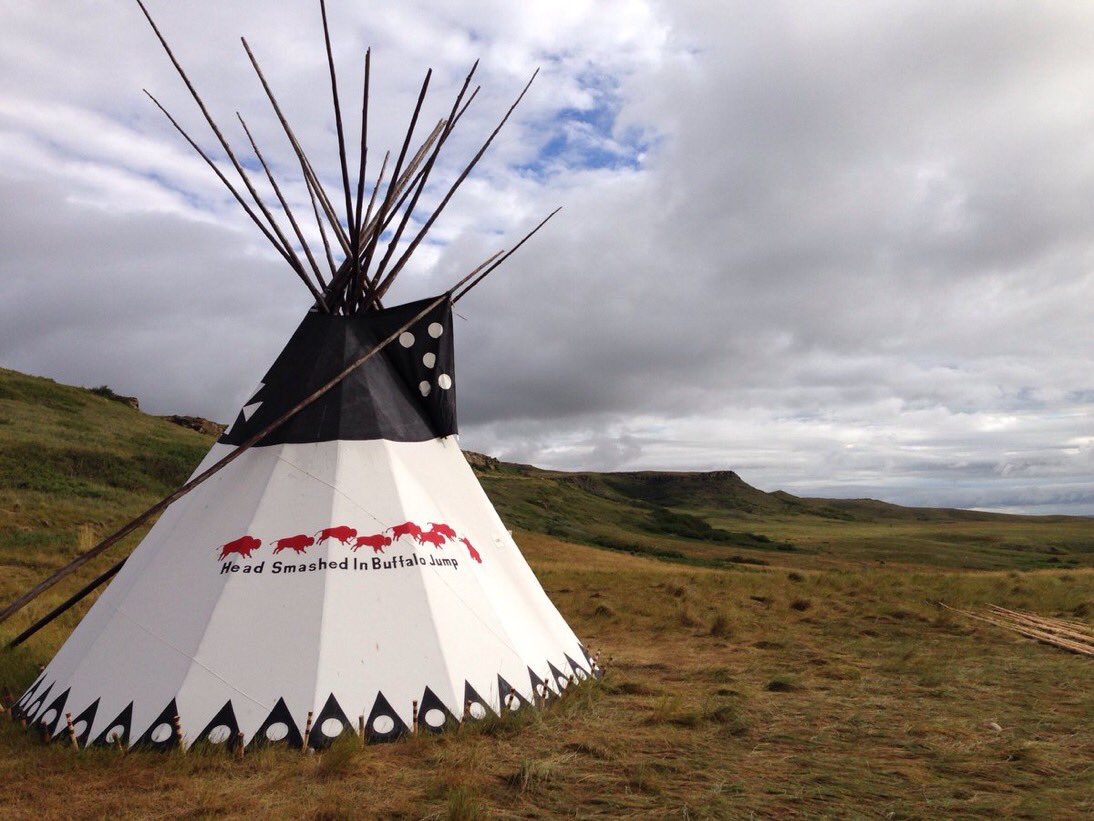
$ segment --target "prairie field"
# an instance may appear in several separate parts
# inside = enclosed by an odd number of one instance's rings
[[[1086,624],[1094,622],[1094,520],[1071,517],[1010,517],[961,511],[911,510],[869,501],[810,500],[753,489],[734,474],[560,474],[485,460],[477,466],[485,485],[552,599],[607,669],[602,680],[581,685],[541,711],[463,727],[457,732],[365,747],[348,737],[318,755],[280,749],[248,750],[242,761],[218,748],[159,754],[102,749],[75,752],[64,743],[45,744],[9,720],[0,720],[0,815],[6,818],[107,817],[442,818],[591,816],[653,818],[850,817],[875,818],[1027,817],[1078,818],[1094,816],[1094,661],[946,610],[938,602],[975,612],[993,604]],[[212,440],[80,389],[0,370],[0,600],[8,601],[179,484]],[[0,651],[0,686],[18,694],[54,652],[90,603],[85,602],[14,651]],[[0,627],[4,643],[131,549],[132,539],[98,559]]]

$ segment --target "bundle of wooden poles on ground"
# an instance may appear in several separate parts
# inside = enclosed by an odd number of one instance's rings
[[[391,152],[386,152],[365,206],[371,51],[365,51],[357,186],[351,186],[345,132],[325,2],[319,2],[331,88],[345,212],[340,216],[299,142],[245,38],[242,44],[300,166],[320,235],[329,277],[325,275],[265,158],[242,116],[236,115],[296,240],[291,240],[262,197],[142,1],[136,0],[246,190],[247,197],[151,93],[144,91],[217,176],[257,227],[305,284],[314,298],[314,309],[324,313],[350,315],[382,308],[382,299],[459,188],[502,129],[538,74],[537,70],[475,154],[469,160],[407,242],[402,242],[442,149],[479,91],[478,85],[468,93],[478,62],[471,67],[446,117],[438,121],[411,156],[410,151],[432,74],[427,71],[392,169],[387,173]],[[458,301],[532,237],[560,209],[555,209],[508,250],[499,250],[429,303],[415,316],[273,422],[197,476],[47,578],[0,611],[0,623],[200,485],[342,381],[445,300]],[[8,647],[19,645],[114,576],[125,562],[123,558],[14,638]],[[328,231],[341,251],[332,249]],[[336,265],[335,253],[344,258]]]
[[[1079,622],[1042,616],[1032,613],[1012,610],[990,604],[987,613],[977,613],[948,606],[940,603],[942,607],[963,615],[1074,653],[1094,658],[1094,627]]]

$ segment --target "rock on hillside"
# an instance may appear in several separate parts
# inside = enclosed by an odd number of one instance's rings
[[[188,428],[202,434],[218,437],[223,433],[227,426],[199,416],[175,415],[169,415],[158,417],[167,421],[180,426]]]

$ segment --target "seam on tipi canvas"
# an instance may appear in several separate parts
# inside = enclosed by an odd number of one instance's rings
[[[209,630],[202,633],[192,654],[177,646],[161,635],[155,632],[124,610],[120,605],[113,608],[116,615],[120,616],[179,655],[190,660],[191,664],[200,667],[210,675],[223,683],[227,688],[259,706],[265,706],[255,697],[233,685],[197,658]],[[189,669],[182,676],[178,684],[170,689],[164,703],[173,698],[177,699],[190,676]],[[257,497],[260,502],[272,478],[273,466],[267,473],[262,492]],[[222,594],[209,611],[208,625],[223,600]],[[134,704],[135,715],[138,709],[144,709],[144,703],[138,704],[135,697],[130,699]],[[139,731],[138,723],[134,718],[134,729]],[[248,524],[253,521],[254,511],[253,509]],[[182,717],[183,722],[188,723],[188,717]],[[161,709],[159,705],[155,705],[154,710]],[[105,635],[105,630],[99,636]],[[230,579],[225,585],[230,584]],[[276,465],[275,461],[270,465]]]
[[[324,573],[322,580],[322,594],[318,633],[316,640],[316,663],[313,668],[314,674],[310,688],[312,694],[310,710],[318,715],[330,694],[319,693],[319,684],[323,677],[324,662],[329,642],[324,640],[327,634],[326,628],[331,604],[328,590],[333,573]],[[331,472],[333,483],[325,483],[333,491],[339,478],[339,470],[341,462],[341,454],[338,441],[330,443],[334,452],[334,460]],[[336,496],[332,492],[328,497],[328,502],[325,518],[327,524],[332,524]],[[327,559],[331,559],[332,540],[325,542]],[[305,746],[309,743],[308,738],[304,738]]]
[[[426,686],[430,686],[438,697],[451,710],[451,702],[436,692],[441,683],[447,688],[451,686],[448,677],[449,661],[436,629],[435,613],[431,603],[425,578],[420,565],[414,569],[411,576],[416,582],[430,620],[430,626],[425,634],[433,645],[445,678],[444,682],[433,682],[428,680],[429,673],[423,670],[423,680],[414,685],[420,690],[413,696],[419,699]],[[388,467],[388,476],[395,495],[396,503],[401,515],[409,520],[413,511],[408,511],[406,501],[413,496],[407,492],[408,481],[405,476],[406,468],[392,443],[386,440],[381,440]],[[418,491],[417,482],[410,482],[408,486]],[[401,711],[403,704],[394,708]],[[462,701],[462,693],[456,697]],[[412,718],[406,722],[412,724]],[[445,696],[452,695],[446,692]]]
[[[490,596],[478,573],[474,574],[475,582],[493,614],[497,616],[496,623],[505,631],[504,635],[499,634],[494,627],[445,577],[438,568],[426,566],[440,582],[474,619],[503,645],[523,667],[529,666],[529,660],[524,652],[516,645],[520,643],[516,636],[506,628],[504,614],[496,605],[494,597]],[[558,643],[555,632],[547,628],[539,614],[535,610],[534,625],[539,633],[535,644],[543,644],[543,650]],[[500,521],[497,517],[492,505],[485,496],[476,478],[472,475],[470,479],[473,484],[479,498],[475,500],[488,508],[500,525]],[[411,477],[416,476],[417,472],[399,463]],[[467,677],[453,684],[459,691]],[[536,580],[540,596],[547,598],[546,594]],[[543,662],[538,658],[532,658],[531,663],[537,666]],[[435,506],[439,502],[430,493],[429,498]],[[434,603],[427,596],[427,602],[432,612]],[[467,466],[466,460],[459,451],[460,461]],[[438,512],[446,512],[438,505]],[[522,687],[523,683],[517,683],[518,689]],[[462,690],[457,695],[462,699]],[[424,443],[424,447],[433,443]],[[562,652],[556,648],[554,652]],[[423,568],[422,575],[426,574]]]
[[[178,654],[191,660],[195,665],[199,666],[215,678],[222,682],[230,689],[260,706],[264,706],[262,702],[230,683],[194,656],[177,647],[164,637],[153,631],[144,624],[119,608],[115,611],[126,618],[134,625]],[[182,690],[180,684],[173,697],[177,697],[177,690]]]
[[[426,493],[416,478],[416,471],[409,468],[397,454],[394,448],[389,448],[393,482],[401,501],[412,487],[416,495],[429,500],[432,506],[437,506],[432,494]],[[447,706],[455,715],[462,715],[463,683],[466,679],[466,673],[454,677],[449,655],[445,650],[444,642],[440,641],[438,629],[434,626],[431,633],[435,640],[441,660],[445,677],[444,686],[452,692],[447,694],[452,699]],[[509,643],[506,639],[498,635],[435,568],[431,568],[432,575],[443,584],[475,619],[519,657],[519,653]],[[427,566],[418,565],[415,569],[420,580],[425,603],[433,625],[438,624],[438,617],[444,615],[438,609],[426,580]],[[422,685],[430,684],[435,693],[442,702],[446,701],[437,690],[437,684],[423,681]]]
[[[512,570],[519,575],[509,579],[515,583],[519,582],[540,593],[532,599],[525,599],[524,615],[535,627],[548,647],[562,642],[578,644],[578,639],[550,599],[539,580],[531,569],[519,548],[512,539],[462,452],[458,451],[458,459],[453,459],[455,468],[464,473],[473,503],[480,506],[487,512],[498,532],[495,542],[504,543],[507,539],[512,552],[498,560],[513,566]]]
[[[123,602],[138,582],[142,581],[145,568],[154,561],[157,552],[151,551],[138,563],[132,563],[133,553],[126,560],[126,567],[129,571],[129,579],[121,578],[117,582],[125,582],[125,586],[117,589],[111,596],[107,595],[115,585],[110,584],[93,606],[107,608],[109,612],[91,641],[84,649],[69,673],[65,677],[66,681],[74,686],[79,674],[85,667],[102,641],[110,632],[110,626],[119,615],[132,621],[111,599]],[[184,518],[179,510],[175,513],[173,522],[168,527],[163,538],[164,542],[169,540],[181,524]],[[106,699],[110,699],[111,693],[91,693],[93,702],[96,698],[104,700],[104,706],[115,703]],[[102,709],[97,712],[96,720],[101,715],[105,721],[110,721],[109,709]],[[124,704],[133,699],[124,696],[119,703]],[[71,695],[86,697],[81,689]],[[193,503],[194,499],[186,499],[187,506]],[[147,533],[138,547],[149,537]],[[95,728],[93,725],[90,732],[94,733]],[[215,443],[210,452],[216,447]]]
[[[519,650],[513,645],[514,637],[508,631],[503,635],[499,635],[493,628],[444,577],[442,573],[435,568],[428,568],[477,621],[500,642],[519,660],[527,664]],[[386,523],[359,501],[336,485],[313,474],[279,455],[279,459],[315,481],[327,486],[349,503],[358,508],[379,524],[386,526]],[[476,575],[475,582],[484,593],[484,598],[491,603],[491,609],[496,613],[500,613],[493,603],[493,598],[486,594],[481,582]],[[323,693],[316,691],[316,697],[322,700],[326,697]],[[438,647],[441,651],[442,658],[444,658],[443,645],[438,641]],[[496,621],[504,626],[504,619],[499,617]],[[445,669],[449,669],[446,662]]]
[[[358,507],[378,524],[384,525],[384,522],[375,514],[332,482],[326,481],[287,459],[283,454],[279,454],[278,459],[286,464],[316,482],[326,486],[352,504]]]
[[[511,542],[515,552],[506,560],[517,566],[518,572],[524,576],[524,581],[533,583],[538,589],[543,590],[542,583],[531,568],[519,547],[512,538],[474,473],[461,450],[458,468],[468,474],[473,484],[475,494],[488,509],[500,532],[504,533],[503,542],[506,538]],[[549,596],[543,591],[542,602],[528,601],[529,609],[546,634],[556,640],[566,639],[566,641],[575,645],[581,642]]]
[[[209,611],[205,624],[205,628],[197,640],[192,659],[194,663],[224,683],[232,690],[238,692],[250,701],[268,711],[274,708],[272,704],[267,704],[232,685],[211,669],[197,659],[210,636],[208,627],[215,623],[217,615],[225,601],[225,592],[240,581],[230,574],[221,589],[216,601]],[[246,521],[245,532],[250,532],[267,491],[271,486],[278,462],[279,457],[272,460],[260,493],[256,496],[256,501]],[[190,678],[189,670],[182,678],[175,694],[176,699],[181,695]],[[257,452],[265,454],[262,449],[256,449]]]

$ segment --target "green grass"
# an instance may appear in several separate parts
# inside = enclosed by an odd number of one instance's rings
[[[349,738],[316,756],[274,749],[248,752],[242,762],[215,748],[168,754],[71,751],[61,743],[46,746],[0,717],[0,802],[5,817],[271,817],[275,818],[604,816],[609,817],[1089,817],[1094,811],[1094,692],[1089,661],[938,608],[936,600],[973,611],[990,603],[1088,622],[1094,617],[1091,520],[910,510],[868,501],[837,502],[761,493],[732,474],[567,474],[503,465],[483,472],[484,483],[551,597],[609,669],[603,682],[584,685],[542,711],[487,722],[439,737],[425,736],[364,748]],[[212,441],[83,390],[0,370],[0,600],[9,600],[74,555],[78,544],[121,524],[184,478]],[[15,652],[0,652],[0,687],[17,691],[33,679],[86,609],[85,602]],[[0,628],[4,641],[79,586],[72,579]],[[123,555],[131,539],[77,574],[86,580]]]
[[[833,567],[847,561],[919,565],[982,570],[1094,567],[1094,521],[1089,518],[1013,516],[962,510],[905,508],[871,500],[831,500],[798,498],[782,492],[766,493],[750,487],[732,472],[706,473],[569,474],[505,464],[480,473],[486,491],[508,524],[585,544],[694,565],[721,567],[744,563],[802,567]]]

